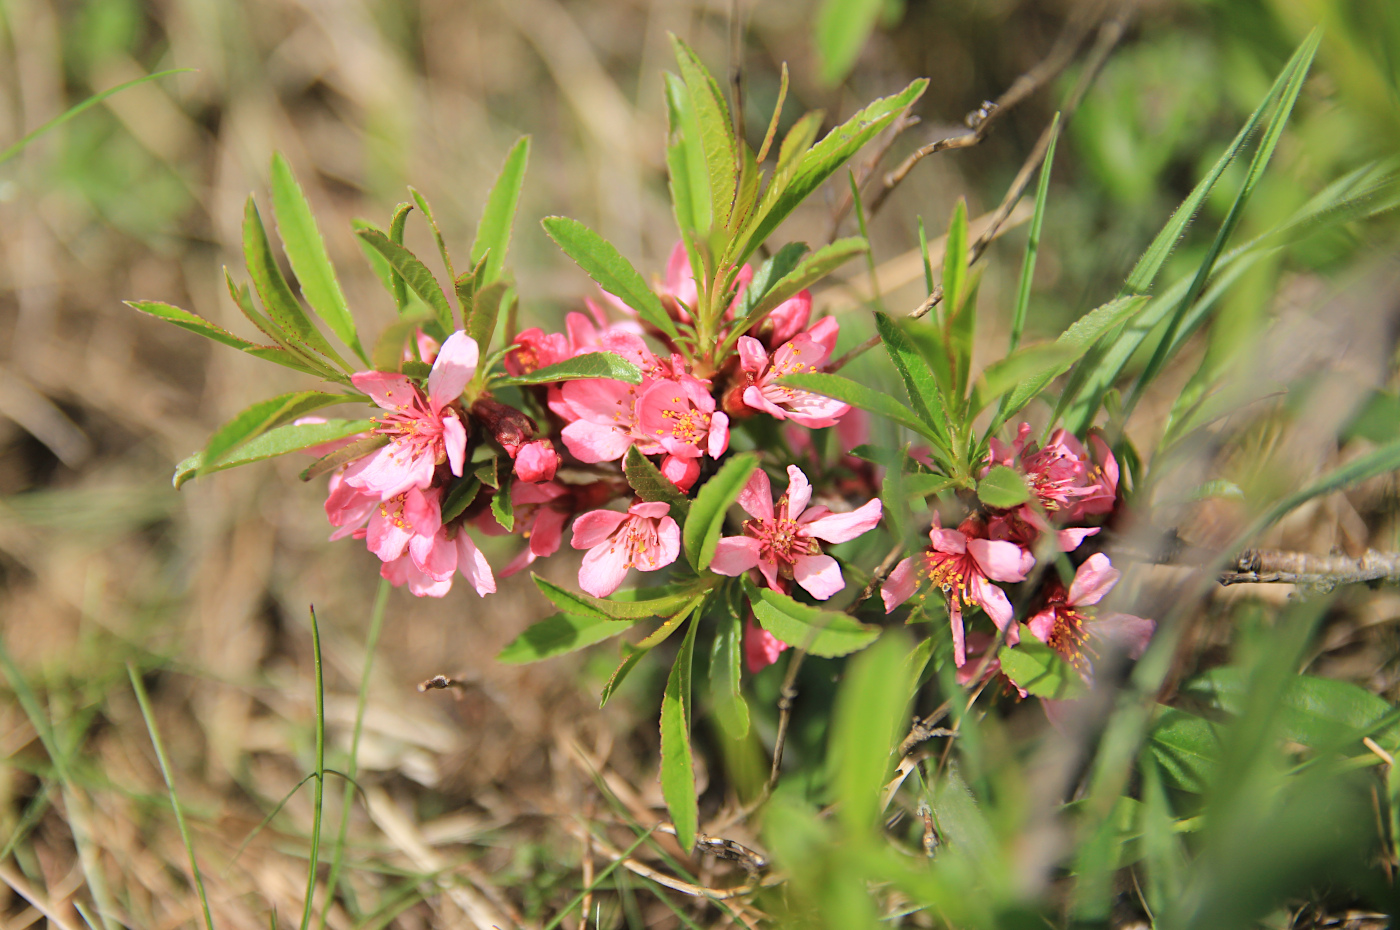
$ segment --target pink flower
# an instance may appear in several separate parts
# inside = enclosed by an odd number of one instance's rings
[[[998,628],[1006,631],[1008,644],[1018,642],[1018,629],[1012,622],[1012,607],[1005,593],[990,581],[1014,582],[1023,581],[1036,560],[1029,552],[1012,542],[986,539],[983,525],[975,518],[966,519],[957,530],[942,529],[936,512],[930,533],[931,547],[920,556],[903,559],[891,572],[881,591],[887,614],[914,595],[922,578],[941,588],[946,598],[953,638],[956,664],[959,668],[966,663],[966,648],[962,610],[964,603],[982,607]]]
[[[833,426],[850,408],[848,404],[818,394],[776,384],[777,380],[785,375],[818,371],[829,360],[840,327],[835,318],[827,317],[806,332],[795,336],[783,345],[770,357],[759,340],[746,336],[739,337],[738,347],[742,368],[749,382],[742,392],[743,403],[750,408],[766,412],[780,420],[789,418],[802,425],[813,428]]]
[[[515,458],[514,469],[515,474],[522,482],[531,483],[553,480],[561,459],[550,440],[536,440],[522,445]]]
[[[853,512],[833,513],[823,506],[808,507],[812,489],[804,473],[795,466],[788,466],[789,486],[781,498],[774,505],[769,477],[761,470],[755,471],[737,501],[752,518],[744,523],[744,535],[719,539],[711,567],[715,572],[733,577],[756,567],[772,589],[787,592],[787,580],[794,580],[814,597],[825,601],[846,585],[836,560],[821,553],[818,540],[834,544],[849,541],[876,527],[882,515],[881,501],[875,498]]]
[[[501,577],[508,577],[522,570],[539,558],[548,557],[557,551],[562,541],[562,530],[572,513],[560,509],[559,504],[567,505],[568,491],[562,486],[551,481],[534,484],[516,482],[511,490],[517,530],[529,544],[501,572]]]
[[[1093,609],[1115,586],[1121,575],[1104,553],[1095,553],[1080,566],[1068,590],[1057,577],[1047,583],[1044,606],[1029,619],[1027,626],[1032,634],[1055,650],[1087,677],[1086,646],[1090,638],[1107,639],[1119,643],[1130,656],[1137,659],[1145,650],[1155,627],[1154,621],[1125,614],[1108,614],[1098,619]]]
[[[789,644],[784,643],[756,623],[751,614],[746,620],[743,638],[743,644],[746,666],[751,673],[759,672],[776,661],[781,652],[790,648]]]
[[[1085,538],[1101,531],[1096,527],[1053,528],[1044,517],[1060,522],[1076,522],[1092,515],[1106,514],[1112,510],[1117,496],[1118,468],[1110,450],[1100,437],[1092,435],[1090,441],[1099,463],[1093,460],[1078,440],[1064,429],[1055,430],[1044,448],[1028,441],[1030,425],[1022,422],[1015,440],[1009,445],[994,438],[990,442],[987,468],[998,464],[1017,469],[1023,474],[1040,508],[1028,504],[995,514],[989,522],[989,536],[1031,546],[1042,533],[1055,531],[1060,551],[1073,552]]]
[[[716,413],[714,400],[709,393],[707,384],[689,375],[682,375],[678,381],[657,381],[640,398],[637,409],[639,432],[660,445],[667,454],[686,459],[697,459],[708,453],[713,459],[721,456],[728,447],[728,417],[723,413]]]
[[[577,549],[588,549],[579,572],[579,584],[583,590],[597,597],[606,597],[618,588],[629,569],[636,568],[641,571],[654,571],[674,562],[680,551],[680,529],[669,515],[669,506],[661,502],[636,502],[627,513],[599,510],[584,513],[575,520],[571,545]]]
[[[438,465],[449,461],[453,475],[461,476],[465,459],[466,431],[457,413],[449,405],[454,404],[477,369],[478,349],[475,341],[460,330],[445,341],[429,374],[427,397],[404,375],[373,371],[353,374],[351,382],[390,414],[378,419],[374,433],[391,438],[387,445],[366,456],[364,467],[345,477],[348,484],[386,500],[413,488],[428,488]]]
[[[811,315],[811,295],[809,290],[805,289],[776,307],[756,326],[756,332],[763,343],[770,348],[780,347],[806,329]]]
[[[434,536],[411,548],[417,550],[381,565],[381,576],[396,586],[407,585],[416,596],[444,597],[450,589],[454,572],[460,572],[481,597],[496,591],[496,583],[489,564],[463,527],[458,527],[454,536],[448,528],[442,526]]]
[[[514,347],[505,354],[503,362],[508,373],[515,376],[529,373],[569,359],[573,354],[568,338],[563,333],[546,333],[537,326],[518,333],[513,343]]]

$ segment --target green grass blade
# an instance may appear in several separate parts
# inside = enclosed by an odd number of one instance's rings
[[[194,884],[201,904],[206,930],[213,930],[213,922],[200,868],[197,861],[191,836],[176,791],[171,771],[147,692],[134,666],[129,661],[126,667],[156,754],[162,776],[165,782],[179,831],[188,856]]]
[[[310,843],[307,885],[300,930],[307,930],[310,924],[314,901],[314,895],[319,864],[321,832],[324,801],[325,761],[325,721],[324,676],[319,628],[315,612],[313,607],[310,612],[314,662],[315,752],[315,779],[313,801],[313,821]]]
[[[1049,184],[1060,128],[1060,115],[1057,111],[1052,123],[1050,140],[1040,171],[1036,197],[1016,300],[1013,310],[1008,352],[1014,352],[1019,344],[1024,328],[1039,245]]]

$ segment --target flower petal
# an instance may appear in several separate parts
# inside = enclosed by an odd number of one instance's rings
[[[579,419],[565,426],[562,431],[562,439],[571,454],[584,463],[594,463],[618,460],[634,442],[628,433],[621,429],[597,424],[584,419]]]
[[[591,549],[600,544],[615,532],[628,517],[626,514],[608,510],[595,510],[580,515],[573,524],[572,547],[576,549]]]
[[[881,596],[888,614],[913,596],[918,586],[918,581],[913,558],[905,558],[896,565],[882,585]]]
[[[872,529],[879,523],[882,515],[882,501],[876,497],[854,511],[845,513],[832,513],[806,524],[803,528],[803,534],[834,544],[845,542],[858,537]]]
[[[838,564],[835,559],[827,555],[804,555],[797,558],[794,563],[794,580],[818,600],[826,600],[846,586]]]
[[[806,508],[811,498],[811,485],[804,472],[795,465],[788,465],[787,470],[789,481],[786,493],[787,503],[787,519],[796,520]]]
[[[713,558],[710,565],[710,569],[720,574],[728,576],[737,576],[748,570],[755,568],[759,562],[760,545],[758,540],[744,536],[724,537],[718,540]]]
[[[1095,553],[1079,567],[1070,586],[1067,603],[1072,606],[1082,606],[1096,604],[1111,591],[1121,576],[1121,572],[1112,567],[1109,557],[1102,553]]]
[[[1007,582],[1016,582],[1024,580],[1028,571],[1035,565],[1035,559],[1031,553],[1014,543],[1006,541],[979,539],[967,539],[966,550],[975,560],[987,577],[993,580]]]
[[[418,395],[417,389],[407,377],[400,374],[375,371],[353,373],[351,380],[355,387],[371,397],[377,405],[384,409],[395,411],[407,410]]]
[[[590,549],[584,557],[578,576],[579,585],[584,591],[597,597],[608,597],[620,586],[630,567],[630,559],[627,547],[617,540],[606,541]]]
[[[470,536],[463,530],[459,530],[455,542],[457,550],[457,568],[481,597],[497,590],[496,582],[490,566],[485,557],[479,550]]]
[[[476,371],[479,358],[479,349],[475,340],[464,331],[459,330],[448,337],[440,349],[430,372],[427,383],[429,402],[435,412],[458,399]]]
[[[758,468],[753,473],[737,498],[738,503],[750,516],[760,520],[772,520],[774,515],[771,484],[769,478],[762,468]]]

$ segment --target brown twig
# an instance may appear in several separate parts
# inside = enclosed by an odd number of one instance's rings
[[[766,870],[770,863],[766,856],[733,840],[696,832],[696,850],[710,855],[718,859],[737,862],[748,872],[753,873]],[[673,824],[663,823],[655,828],[655,832],[676,836],[677,832]]]
[[[897,755],[902,758],[907,755],[922,742],[936,737],[953,735],[954,731],[936,727],[948,714],[951,707],[951,700],[947,700],[926,717],[916,718],[909,733],[900,744]]]
[[[922,120],[918,116],[905,112],[900,115],[891,126],[887,128],[875,145],[869,157],[853,171],[857,188],[861,188],[883,160],[898,138],[907,130],[919,124]],[[833,242],[838,237],[841,224],[853,206],[854,200],[850,189],[846,187],[833,213],[828,238],[828,242]],[[873,215],[879,204],[875,203],[865,208],[867,218]],[[883,203],[883,196],[878,203]]]
[[[770,875],[757,882],[751,880],[735,888],[721,889],[706,887],[687,882],[661,872],[628,856],[605,840],[595,835],[592,840],[593,845],[599,853],[620,864],[637,875],[670,889],[690,896],[719,901],[728,900],[752,893],[760,887],[772,887],[785,881],[785,877]],[[564,827],[580,839],[591,832],[579,825],[565,822]]]
[[[761,797],[766,799],[775,787],[778,780],[793,706],[797,694],[795,680],[807,653],[805,645],[797,650],[790,661],[780,691],[778,703],[779,721],[769,778]]]
[[[1244,583],[1285,583],[1319,585],[1333,585],[1385,581],[1393,582],[1400,581],[1400,554],[1369,550],[1359,558],[1343,556],[1322,556],[1288,551],[1247,549],[1242,552],[1234,564],[1234,570],[1220,573],[1219,581],[1222,586]]]

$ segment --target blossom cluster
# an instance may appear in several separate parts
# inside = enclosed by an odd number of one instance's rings
[[[983,476],[996,465],[1012,469],[1023,477],[1030,499],[1012,508],[987,507],[963,520],[956,529],[944,529],[936,511],[927,550],[898,563],[886,580],[881,593],[888,614],[917,594],[925,583],[942,594],[949,616],[956,664],[966,680],[972,678],[972,655],[990,644],[991,637],[983,635],[969,643],[962,611],[970,604],[982,609],[1010,646],[1019,643],[1021,628],[1003,584],[1025,582],[1036,564],[1036,550],[1071,553],[1103,528],[1090,522],[1112,515],[1119,498],[1119,468],[1104,439],[1091,433],[1088,448],[1062,428],[1053,431],[1044,447],[1029,439],[1030,424],[1022,423],[1012,444],[992,438]],[[1037,594],[1025,628],[1087,677],[1093,640],[1116,639],[1134,656],[1141,654],[1154,628],[1150,620],[1123,614],[1097,612],[1096,606],[1116,584],[1121,574],[1101,551],[1082,561],[1068,589],[1052,569]],[[994,659],[984,665],[988,674],[999,669]]]
[[[731,422],[765,416],[802,430],[835,426],[853,412],[847,404],[777,383],[785,373],[817,371],[828,362],[840,333],[833,317],[812,322],[811,294],[804,290],[785,300],[741,334],[732,330],[752,269],[743,267],[719,334],[735,351],[699,372],[670,339],[609,294],[568,315],[562,333],[533,328],[517,333],[502,360],[507,374],[518,377],[591,353],[612,353],[642,373],[639,385],[606,377],[530,384],[525,390],[528,414],[475,387],[480,348],[466,332],[455,332],[440,345],[419,333],[410,361],[432,362],[423,383],[398,372],[365,371],[350,380],[382,410],[371,433],[341,441],[356,451],[370,439],[382,444],[339,466],[332,475],[325,510],[337,537],[359,537],[382,562],[381,576],[422,596],[443,596],[460,573],[481,596],[496,590],[496,575],[468,532],[519,535],[525,546],[498,574],[509,575],[557,552],[571,523],[573,548],[585,550],[578,585],[592,596],[607,597],[620,587],[630,570],[654,571],[676,562],[682,535],[668,504],[637,499],[620,466],[630,448],[649,458],[683,495],[697,491],[702,474],[729,451]],[[789,465],[787,490],[775,504],[767,473],[755,471],[738,501],[750,517],[739,536],[720,539],[712,568],[724,576],[751,573],[755,580],[787,593],[793,581],[816,599],[828,599],[846,585],[839,566],[821,547],[854,539],[879,524],[882,503],[875,498],[850,511],[844,498],[812,502],[812,486],[800,467]],[[676,246],[657,296],[676,323],[690,322],[699,296],[684,248]],[[455,501],[479,462],[493,457],[513,463],[509,477],[497,476],[497,488],[482,486],[464,507]],[[750,623],[750,656],[782,646]],[[793,436],[792,448],[811,448],[811,442]]]

